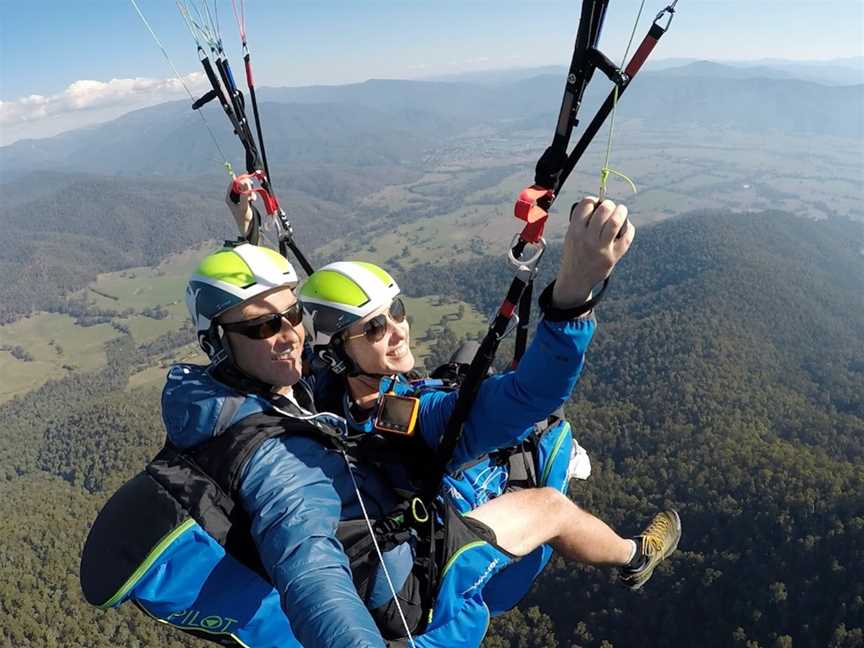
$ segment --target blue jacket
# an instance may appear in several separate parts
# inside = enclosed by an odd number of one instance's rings
[[[362,512],[344,456],[311,438],[282,436],[266,441],[247,463],[240,492],[243,506],[251,518],[251,530],[267,573],[279,594],[282,608],[298,641],[305,647],[384,647],[384,642],[363,602],[356,593],[346,557],[335,534],[339,521],[362,518]],[[542,322],[517,371],[491,377],[482,384],[451,465],[458,466],[482,454],[520,442],[531,432],[533,424],[555,411],[568,399],[583,366],[584,355],[595,328],[593,319],[558,323]],[[182,375],[168,382],[163,397],[163,413],[170,440],[181,448],[199,444],[233,423],[269,406],[252,397],[226,411],[225,404],[233,395],[203,372],[190,372],[185,380]],[[399,500],[377,469],[359,465],[354,473],[370,518],[386,515]],[[421,429],[429,446],[436,449],[458,394],[439,392],[424,398],[421,404]],[[454,638],[468,635],[455,630],[458,617],[431,624],[425,634],[417,639],[417,646],[464,645]],[[410,569],[410,547],[398,547],[386,556],[397,589],[407,576]],[[439,609],[460,610],[458,602],[445,601]],[[464,609],[483,609],[483,601],[470,601]],[[464,621],[470,625],[477,622],[468,616]]]

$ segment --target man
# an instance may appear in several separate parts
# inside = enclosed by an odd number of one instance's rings
[[[221,506],[234,523],[226,532],[225,547],[243,547],[244,530],[255,551],[245,553],[247,567],[260,558],[260,574],[275,588],[266,594],[255,580],[260,606],[232,612],[230,598],[248,601],[240,581],[224,578],[233,554],[206,563],[198,575],[192,563],[174,560],[181,553],[176,549],[196,528],[185,521],[166,534],[113,595],[101,601],[85,578],[97,561],[107,562],[126,545],[117,539],[103,540],[127,507],[107,505],[112,514],[94,524],[82,561],[82,581],[89,600],[107,606],[131,599],[158,618],[187,629],[200,619],[187,614],[187,600],[202,601],[215,592],[223,597],[197,629],[251,645],[272,645],[254,637],[270,619],[264,607],[276,594],[294,637],[304,646],[384,646],[381,629],[390,637],[414,636],[416,646],[477,646],[486,632],[482,585],[514,560],[547,542],[567,558],[602,564],[627,564],[637,549],[632,541],[619,538],[603,523],[575,508],[561,493],[547,488],[508,493],[462,516],[450,508],[441,512],[444,534],[423,536],[420,526],[399,526],[406,515],[385,470],[354,455],[336,418],[316,414],[301,381],[300,359],[305,336],[294,291],[296,276],[286,261],[270,250],[240,244],[206,257],[189,284],[188,299],[200,340],[211,361],[209,367],[179,366],[172,369],[163,397],[163,414],[170,439],[160,469],[147,468],[162,490],[171,490],[197,523]],[[594,325],[591,320],[549,322],[539,344],[532,344],[521,364],[528,369],[543,363],[546,374],[540,384],[525,385],[523,369],[486,381],[477,400],[480,417],[495,403],[518,402],[524,406],[513,420],[502,421],[495,434],[514,438],[559,407],[574,384]],[[627,211],[586,199],[573,213],[551,306],[557,316],[585,302],[593,285],[606,276],[629,247],[633,231],[616,240]],[[647,574],[676,547],[681,530],[676,516],[670,514],[654,529],[651,560],[640,573]],[[391,605],[396,591],[413,582],[425,586],[417,571],[418,558],[426,560],[435,600],[421,597],[417,610]],[[194,491],[186,486],[195,480],[177,478],[184,469],[221,486]],[[202,507],[198,491],[213,497],[220,506]],[[193,593],[177,591],[179,581],[193,582]],[[395,609],[401,623],[395,630],[389,616]],[[488,423],[470,415],[468,426]],[[230,628],[219,624],[228,616],[236,622]],[[282,631],[281,645],[295,645]],[[365,538],[379,543],[374,552]],[[386,554],[380,563],[374,553]]]

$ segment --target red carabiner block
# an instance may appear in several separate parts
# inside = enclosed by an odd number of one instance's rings
[[[537,243],[542,237],[545,224],[548,217],[548,211],[537,203],[547,197],[550,202],[554,197],[554,193],[550,190],[537,185],[532,185],[521,192],[514,206],[514,214],[516,218],[527,222],[520,236],[527,243]]]

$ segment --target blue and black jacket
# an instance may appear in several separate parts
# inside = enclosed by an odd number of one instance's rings
[[[569,463],[574,442],[569,424],[560,410],[535,426],[533,433],[517,446],[506,448],[475,458],[443,475],[433,470],[439,508],[448,507],[463,515],[506,492],[529,487],[551,487],[566,494],[569,481]],[[515,562],[493,578],[483,590],[483,598],[493,617],[514,608],[525,595],[551,558],[552,548],[545,544]],[[337,413],[344,418],[350,430],[360,434],[376,434],[374,423],[375,410],[360,410],[351,404],[345,377],[324,369],[313,378],[312,386],[315,402],[319,409]],[[394,382],[389,379],[382,379],[381,391],[417,397],[422,405],[434,393],[446,393],[458,389],[458,379],[416,379],[399,375]],[[419,459],[418,467],[408,458],[411,446],[399,448],[404,461],[393,468],[410,472],[427,463],[430,455],[428,443],[424,441],[414,451]],[[435,422],[421,415],[415,433],[424,438],[440,438],[444,430],[423,428]]]
[[[171,370],[163,395],[163,416],[168,433],[165,454],[115,494],[93,526],[82,559],[82,585],[89,602],[108,608],[131,600],[157,619],[223,643],[244,646],[383,647],[386,643],[372,615],[391,598],[375,568],[364,575],[360,594],[347,556],[363,517],[350,470],[339,444],[339,419],[314,417],[299,388],[295,388],[295,401],[241,392],[218,380],[208,368],[181,364]],[[451,464],[454,468],[501,448],[520,443],[532,433],[534,423],[562,407],[577,381],[595,325],[591,320],[543,322],[517,370],[484,380]],[[417,646],[478,646],[490,615],[483,589],[513,562],[489,541],[461,548],[456,558],[443,567],[432,608],[415,639]],[[352,472],[371,519],[381,521],[399,507],[400,498],[386,469],[357,461]],[[423,440],[434,449],[455,402],[456,392],[432,392],[420,403]],[[414,536],[385,549],[385,561],[397,588],[409,578],[419,542]],[[230,470],[220,468],[215,449],[232,448],[232,439],[242,439],[240,454],[231,456]],[[199,494],[223,494],[203,503]],[[220,520],[215,536],[211,528],[214,517]],[[209,479],[217,488],[204,488]]]

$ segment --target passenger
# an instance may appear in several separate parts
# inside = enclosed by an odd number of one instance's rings
[[[391,394],[418,399],[417,441],[412,445],[400,439],[402,460],[391,476],[403,491],[426,491],[421,482],[443,436],[455,402],[458,385],[434,380],[411,379],[415,364],[410,345],[410,330],[406,308],[395,279],[380,267],[364,262],[334,262],[315,272],[301,288],[300,298],[314,331],[314,349],[327,368],[317,373],[313,388],[317,409],[340,414],[355,432],[387,435],[389,423],[379,425],[380,402]],[[476,425],[467,425],[447,470],[431,474],[445,504],[464,514],[507,491],[527,487],[550,487],[565,494],[578,459],[587,460],[578,444],[574,444],[567,422],[556,416],[548,424],[527,428],[514,435],[510,422],[521,413],[513,410],[524,408],[523,402],[493,396],[482,399],[487,408]],[[542,545],[495,575],[484,588],[483,598],[492,615],[511,609],[526,593],[551,556],[549,545]],[[630,567],[621,571],[621,582],[636,590],[650,578],[652,546],[644,540],[658,535],[654,528],[635,539],[623,540],[603,523],[573,505],[561,504],[572,518],[605,531],[595,539],[602,547],[631,546]],[[656,516],[659,527],[681,528],[674,510]],[[522,379],[526,385],[543,384],[542,364],[533,367],[537,375],[526,374]],[[592,555],[588,561],[615,564],[615,557]],[[589,311],[582,319],[594,319]]]

